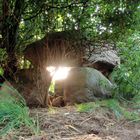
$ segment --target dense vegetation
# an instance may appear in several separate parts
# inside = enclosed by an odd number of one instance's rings
[[[135,102],[139,108],[140,102],[140,77],[139,79],[140,71],[139,69],[140,65],[140,1],[138,0],[76,0],[58,0],[60,1],[52,0],[41,0],[37,1],[33,0],[0,0],[0,74],[6,78],[15,76],[14,74],[20,66],[23,51],[26,45],[30,43],[43,37],[46,33],[55,31],[76,30],[81,30],[83,33],[85,38],[93,42],[98,42],[102,41],[109,42],[113,43],[118,48],[121,59],[121,63],[119,67],[114,70],[112,77],[116,84],[117,85],[115,90],[114,97],[119,97],[119,99],[128,99]]]
[[[107,42],[113,42],[120,49],[120,53],[123,63],[121,64],[117,74],[116,81],[121,85],[118,92],[122,93],[137,94],[139,89],[139,71],[138,73],[139,65],[139,31],[140,29],[139,24],[140,18],[139,14],[140,10],[139,6],[139,0],[123,0],[119,1],[113,0],[89,0],[67,1],[49,1],[43,0],[39,1],[29,0],[1,0],[0,5],[0,12],[1,16],[0,23],[0,36],[1,34],[0,43],[0,70],[2,74],[5,70],[5,77],[11,75],[13,76],[19,66],[21,55],[26,45],[27,44],[33,41],[43,37],[47,32],[69,30],[75,30],[73,29],[82,30],[86,38],[93,41],[98,42],[103,40]]]

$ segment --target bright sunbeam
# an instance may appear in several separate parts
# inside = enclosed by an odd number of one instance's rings
[[[61,66],[56,69],[55,67],[51,66],[50,66],[46,68],[47,70],[48,72],[49,70],[51,77],[52,75],[52,80],[54,81],[58,80],[62,80],[66,79],[71,68],[69,67],[61,67]]]

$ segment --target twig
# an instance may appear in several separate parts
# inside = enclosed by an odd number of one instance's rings
[[[82,132],[73,126],[71,125],[66,125],[66,127],[70,128],[79,133],[80,133]]]
[[[85,120],[81,122],[80,125],[81,125],[92,118],[91,116],[95,113],[91,113],[88,117],[85,117],[88,119],[83,119]]]

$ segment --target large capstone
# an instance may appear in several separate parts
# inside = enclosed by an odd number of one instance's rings
[[[89,50],[87,49],[85,57],[84,55],[85,62],[83,66],[93,67],[94,68],[98,70],[104,74],[102,75],[104,75],[109,78],[109,76],[112,72],[114,68],[120,64],[120,57],[118,56],[118,52],[115,48],[114,49],[110,43],[110,45],[106,44],[105,46],[99,46],[96,48],[91,46],[91,50],[92,50],[94,51],[90,54]]]
[[[86,67],[78,67],[76,68],[72,68],[70,72],[69,73],[67,80],[64,83],[64,100],[65,104],[71,105],[71,104],[87,102],[95,101],[95,99],[100,98],[104,98],[112,95],[113,84],[100,72],[95,69]]]

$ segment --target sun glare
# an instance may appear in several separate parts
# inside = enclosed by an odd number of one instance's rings
[[[54,81],[58,80],[62,80],[66,79],[71,68],[69,67],[63,67],[61,66],[57,68],[52,66],[50,66],[46,68],[47,70],[48,72],[49,70],[51,77],[52,75],[52,80]]]

